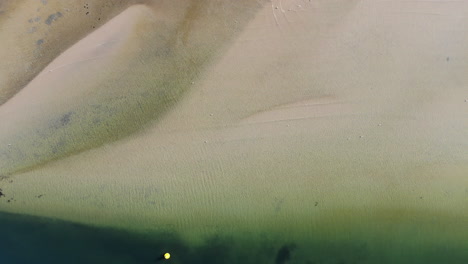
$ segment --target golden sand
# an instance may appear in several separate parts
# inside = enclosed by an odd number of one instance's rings
[[[14,197],[15,202],[0,201],[0,210],[52,217],[91,224],[138,230],[158,229],[183,231],[187,236],[218,232],[279,232],[301,239],[318,230],[332,237],[353,228],[395,237],[411,228],[426,231],[414,239],[440,238],[455,245],[466,240],[468,209],[468,135],[466,75],[465,67],[467,40],[462,25],[468,6],[465,2],[423,1],[283,1],[234,3],[221,1],[179,1],[175,7],[165,3],[161,6],[133,5],[79,41],[59,56],[12,98],[0,107],[1,172],[12,177],[1,182],[6,197]],[[10,75],[3,67],[0,74]]]

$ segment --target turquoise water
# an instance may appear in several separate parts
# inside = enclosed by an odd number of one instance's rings
[[[200,245],[190,245],[183,241],[174,233],[154,233],[140,234],[107,228],[98,228],[57,220],[4,213],[0,213],[0,263],[46,263],[50,264],[59,263],[202,263],[261,263],[282,264],[291,263],[314,264],[401,263],[455,263],[468,264],[468,245],[461,245],[456,249],[441,245],[437,247],[412,247],[402,239],[383,246],[375,246],[366,241],[368,236],[356,236],[347,242],[332,241],[315,236],[308,241],[284,241],[280,238],[273,239],[269,234],[250,238],[237,238],[219,235],[209,237]],[[171,252],[171,260],[160,259],[165,252]]]

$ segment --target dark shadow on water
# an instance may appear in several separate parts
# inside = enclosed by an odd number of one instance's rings
[[[157,263],[155,260],[166,251],[179,252],[189,252],[188,248],[175,234],[165,233],[150,236],[146,235],[130,233],[120,230],[93,227],[67,222],[27,216],[0,213],[0,263],[119,263]]]
[[[215,236],[207,238],[203,245],[192,246],[183,241],[176,233],[166,232],[156,232],[144,234],[128,232],[124,230],[108,228],[101,228],[52,219],[5,213],[0,213],[0,264],[16,263],[20,264],[43,263],[51,264],[60,263],[101,263],[125,264],[136,263],[192,263],[196,264],[223,263],[260,263],[274,263],[268,259],[273,259],[275,254],[275,248],[269,245],[258,245],[246,250],[239,249],[245,245],[230,238]],[[166,260],[162,257],[165,252],[171,252],[171,260]],[[253,251],[257,253],[254,257],[250,256]]]
[[[381,246],[370,245],[368,237],[360,235],[347,242],[331,241],[325,238],[313,237],[307,242],[285,241],[274,235],[262,234],[249,237],[234,237],[222,235],[207,237],[201,245],[191,245],[182,240],[178,234],[169,232],[155,232],[143,234],[108,228],[99,228],[58,220],[5,213],[0,213],[0,264],[24,264],[87,263],[140,264],[150,263],[231,264],[240,263],[251,264],[332,264],[397,263],[426,264],[433,263],[464,264],[468,263],[468,248],[462,245],[457,249],[444,246],[415,246],[410,243],[405,243],[406,238],[400,237]],[[166,260],[162,257],[165,252],[171,252],[171,260]]]

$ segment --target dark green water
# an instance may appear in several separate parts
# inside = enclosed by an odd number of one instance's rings
[[[293,263],[312,264],[403,263],[455,263],[468,264],[468,245],[461,245],[455,249],[441,245],[436,247],[416,248],[403,241],[394,241],[384,246],[375,246],[366,241],[367,236],[353,238],[352,242],[331,241],[324,238],[315,237],[306,242],[284,241],[280,238],[273,239],[267,234],[253,238],[237,238],[220,235],[209,237],[200,245],[194,246],[187,244],[174,233],[157,233],[137,234],[115,229],[91,227],[69,222],[19,215],[0,213],[0,264],[17,263],[126,263],[205,263],[263,263],[280,264]],[[158,260],[164,252],[170,252],[172,256],[170,260]]]

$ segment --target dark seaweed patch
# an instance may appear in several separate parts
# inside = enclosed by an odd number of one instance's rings
[[[296,247],[293,245],[289,246],[285,245],[278,250],[275,260],[275,264],[284,264],[288,262],[291,258],[291,251]]]
[[[49,25],[53,22],[57,20],[59,18],[63,16],[62,13],[58,12],[57,13],[51,14],[45,21],[46,24]]]
[[[69,124],[71,120],[71,118],[74,113],[75,112],[69,112],[65,114],[60,118],[60,125],[64,126]]]

